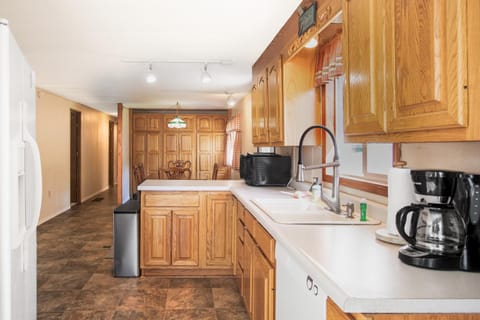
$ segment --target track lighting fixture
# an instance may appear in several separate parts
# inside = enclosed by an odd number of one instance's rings
[[[156,83],[157,79],[155,75],[152,70],[152,65],[150,62],[148,65],[148,70],[145,80],[148,84]]]
[[[207,68],[207,63],[205,63],[201,75],[201,79],[202,83],[206,83],[204,84],[211,82],[212,78],[210,74],[208,73]]]
[[[229,94],[226,101],[227,106],[232,107],[234,106],[236,101],[235,100],[233,97],[233,94]]]

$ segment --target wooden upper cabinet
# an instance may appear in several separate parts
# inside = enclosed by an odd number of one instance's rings
[[[366,1],[350,0],[344,2],[343,19],[343,52],[345,73],[344,116],[346,142],[424,142],[480,140],[479,112],[473,102],[479,97],[478,57],[480,50],[475,33],[479,28],[478,18],[480,7],[476,1],[460,0],[387,1],[379,0]]]
[[[268,144],[268,129],[267,125],[268,117],[267,96],[266,75],[265,72],[259,76],[256,84],[253,88],[252,93],[252,127],[253,133],[252,140],[254,144]]]
[[[211,132],[212,130],[212,120],[211,116],[207,115],[200,115],[198,116],[197,117],[197,131],[200,132]]]
[[[467,73],[467,47],[466,38],[467,32],[466,9],[466,0],[441,0],[407,1],[396,0],[385,2],[386,8],[386,22],[387,112],[387,126],[389,132],[395,132],[456,127],[467,126],[468,116]],[[360,5],[365,5],[362,0]]]
[[[344,133],[349,134],[369,134],[386,132],[384,111],[385,101],[385,85],[384,38],[383,34],[384,16],[383,12],[386,4],[384,0],[363,1],[359,0],[344,1],[343,16],[343,51],[345,78],[344,107]]]
[[[163,116],[157,114],[147,115],[147,130],[152,131],[160,131],[162,130],[163,122]]]
[[[226,129],[227,117],[225,116],[213,116],[212,119],[212,131],[216,132],[220,132],[225,133]]]
[[[283,90],[282,83],[283,79],[282,72],[282,59],[280,58],[272,65],[267,68],[267,88],[268,108],[267,112],[268,116],[268,139],[271,144],[282,144],[284,140],[283,105]]]
[[[138,113],[133,115],[133,130],[136,131],[140,130],[143,131],[147,130],[147,114]]]

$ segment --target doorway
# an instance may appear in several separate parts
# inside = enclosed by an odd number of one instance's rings
[[[109,121],[109,144],[108,148],[109,152],[108,157],[108,177],[109,185],[110,187],[114,186],[115,180],[114,182],[115,164],[114,160],[115,158],[115,122],[113,121]]]
[[[72,206],[81,202],[80,196],[81,178],[80,180],[81,174],[81,112],[71,110],[70,135],[70,200]]]

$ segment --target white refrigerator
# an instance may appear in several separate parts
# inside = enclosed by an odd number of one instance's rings
[[[40,157],[38,147],[35,140],[36,132],[35,78],[32,70],[11,33],[7,20],[0,19],[0,181],[0,320],[11,320],[36,319],[37,290],[36,285],[36,231],[40,213],[42,194],[42,183]]]

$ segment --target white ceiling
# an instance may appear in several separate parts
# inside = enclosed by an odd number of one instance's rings
[[[251,67],[285,22],[300,4],[301,0],[186,0],[180,1],[140,0],[0,0],[0,18],[8,19],[13,34],[36,73],[38,87],[108,113],[115,114],[118,101],[131,108],[172,108],[178,100],[182,108],[213,109],[226,109],[226,92],[234,92],[233,96],[237,101],[249,90],[251,79]],[[231,64],[208,64],[208,70],[213,79],[209,84],[202,84],[200,77],[203,63],[153,63],[153,69],[159,81],[149,86],[144,80],[148,63],[124,63],[134,61],[192,61],[231,60]]]

